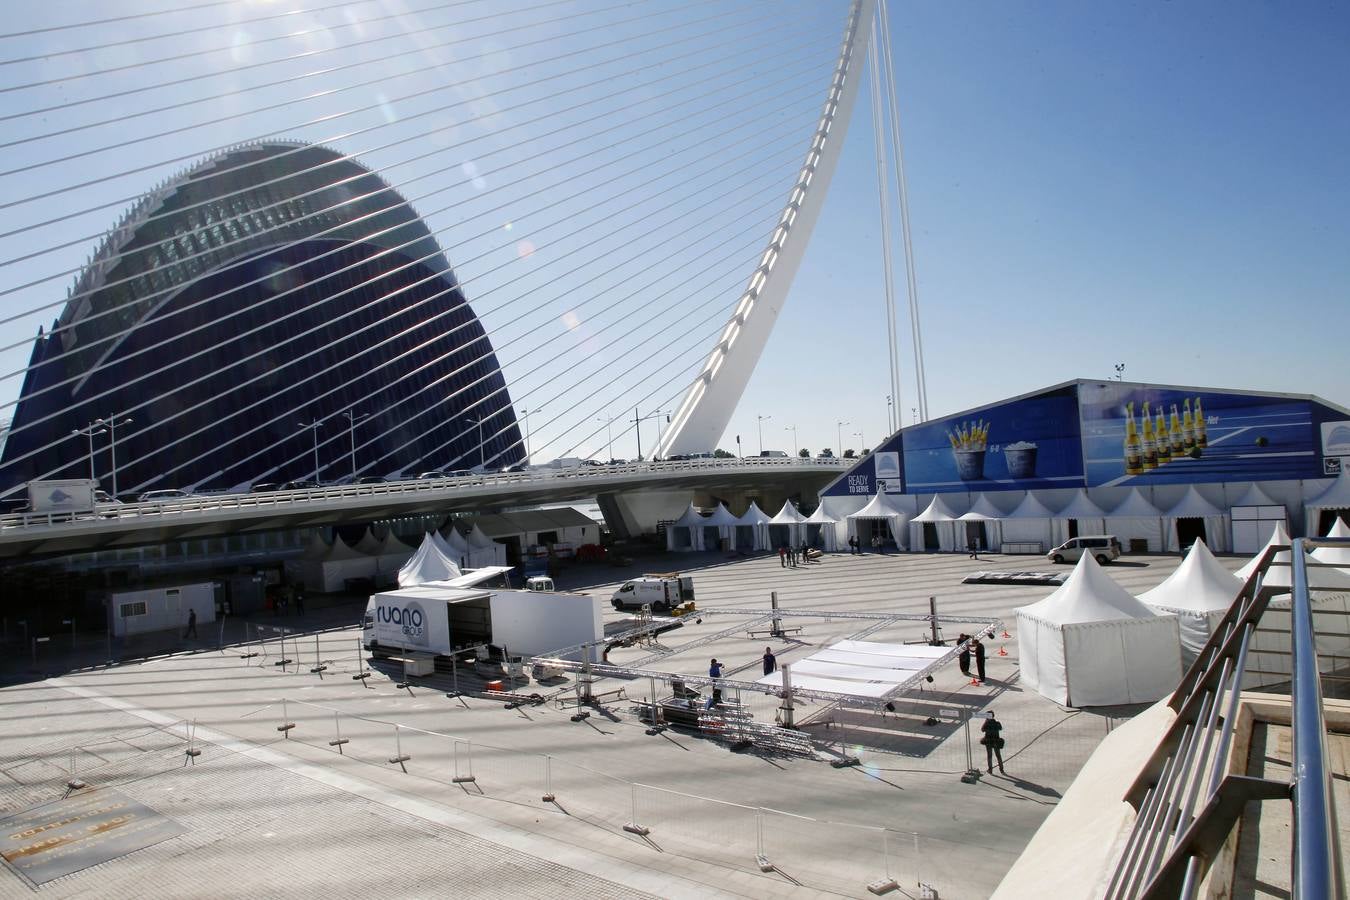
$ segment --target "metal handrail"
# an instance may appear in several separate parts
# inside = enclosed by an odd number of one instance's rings
[[[1292,893],[1294,898],[1328,898],[1342,896],[1339,889],[1343,882],[1339,868],[1338,838],[1327,749],[1323,702],[1314,638],[1305,552],[1309,546],[1322,543],[1298,538],[1293,543],[1293,565],[1291,619],[1292,658],[1291,669],[1292,793],[1293,819]]]

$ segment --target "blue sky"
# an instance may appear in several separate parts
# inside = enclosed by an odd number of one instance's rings
[[[220,29],[193,36],[5,67],[11,83],[57,77],[52,85],[0,95],[0,115],[349,41],[439,26],[400,43],[378,44],[6,123],[7,140],[108,118],[107,126],[0,150],[2,170],[137,138],[148,123],[183,133],[0,179],[11,199],[105,177],[105,181],[10,210],[8,227],[140,193],[207,149],[271,131],[316,140],[364,127],[368,133],[332,142],[389,175],[437,230],[476,309],[493,332],[518,408],[545,409],[530,421],[544,454],[604,447],[604,417],[673,406],[679,385],[660,385],[644,371],[696,364],[748,273],[805,152],[846,4],[759,5],[752,3],[558,3],[530,14],[485,2],[450,13],[409,1],[359,4],[275,23],[238,23],[302,3],[239,3],[220,10],[0,40],[0,60],[217,21]],[[1343,160],[1350,158],[1350,10],[1311,4],[891,3],[893,52],[904,134],[931,411],[936,416],[1077,377],[1106,378],[1123,361],[1127,380],[1303,393],[1350,405],[1343,346],[1350,279],[1350,183]],[[721,446],[758,451],[757,416],[763,416],[764,448],[805,448],[874,446],[887,430],[887,377],[879,229],[869,101],[864,86],[837,175],[788,303]],[[126,205],[0,239],[3,259],[104,230]],[[368,67],[126,121],[127,114],[341,62],[370,62]],[[155,7],[68,2],[18,11],[7,32]],[[742,105],[701,114],[670,91],[716,57],[709,74],[728,98],[746,81]],[[91,242],[0,270],[0,289],[82,264]],[[424,73],[266,113],[256,106],[393,72],[403,63]],[[220,45],[235,41],[235,50],[96,78],[59,80],[80,71]],[[639,350],[606,344],[637,319],[618,320],[618,295],[631,289],[636,304],[655,310]],[[623,88],[635,91],[606,103],[629,130],[601,138],[579,105]],[[713,285],[698,295],[702,331],[668,290],[694,271]],[[5,297],[7,310],[61,300],[71,277]],[[578,61],[540,62],[591,40],[614,62],[582,73]],[[544,144],[541,110],[580,135],[574,153]],[[6,345],[30,335],[54,308],[2,327]],[[905,422],[916,404],[907,349],[900,405]],[[375,108],[339,122],[303,125],[309,118],[369,104]],[[650,123],[671,129],[620,147],[612,143]],[[634,436],[615,425],[615,456],[635,456]],[[346,23],[260,46],[248,40]],[[24,365],[26,350],[0,352],[6,372]],[[661,338],[684,335],[679,352],[656,353]],[[393,11],[404,15],[387,23],[350,24]],[[653,259],[675,246],[682,251],[663,269]],[[0,402],[18,392],[13,378],[0,385]],[[704,268],[715,253],[726,254],[723,269]],[[443,85],[448,93],[396,98]],[[540,200],[576,196],[547,211]],[[615,232],[587,251],[590,234]],[[566,98],[522,104],[565,89]],[[376,63],[398,46],[406,57]],[[902,295],[900,338],[908,346]]]

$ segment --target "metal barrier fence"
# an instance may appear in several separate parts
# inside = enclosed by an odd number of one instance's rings
[[[253,739],[294,741],[377,768],[394,770],[464,791],[464,795],[520,805],[557,816],[556,823],[577,817],[655,850],[778,879],[856,895],[862,888],[882,893],[901,887],[919,890],[924,837],[917,833],[820,819],[762,807],[750,806],[626,780],[551,755],[499,747],[465,737],[347,713],[313,703],[284,698],[240,720]]]

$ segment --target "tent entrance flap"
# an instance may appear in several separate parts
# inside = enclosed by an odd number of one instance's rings
[[[925,522],[922,529],[924,550],[934,552],[940,550],[940,541],[937,529],[936,523],[929,522]]]
[[[1183,517],[1176,520],[1176,529],[1179,545],[1183,548],[1188,547],[1198,539],[1208,543],[1209,539],[1206,530],[1204,517]]]
[[[980,549],[984,549],[989,546],[985,528],[985,523],[981,521],[968,521],[964,523],[965,527],[965,547],[975,546]]]

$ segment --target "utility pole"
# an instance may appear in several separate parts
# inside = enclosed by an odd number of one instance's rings
[[[314,471],[313,480],[315,484],[319,484],[319,459],[317,443],[317,431],[324,423],[316,418],[313,422],[302,422],[298,423],[298,428],[311,430],[313,437]]]
[[[793,425],[785,426],[785,430],[789,430],[792,431],[794,438],[794,457],[797,457],[799,451],[797,435],[797,426]]]
[[[612,424],[613,419],[612,415],[607,414],[606,418],[596,418],[595,421],[605,421],[607,425],[608,449],[608,461],[614,460],[613,451]]]
[[[849,422],[841,421],[836,423],[837,431],[837,442],[836,453],[841,459],[843,455],[842,434],[842,427],[849,424]]]
[[[116,499],[118,491],[116,452],[116,427],[133,423],[134,419],[129,417],[117,422],[115,416],[110,416],[105,420],[99,420],[99,423],[106,424],[110,434],[110,457],[111,467],[112,497]]]
[[[482,426],[483,418],[481,412],[476,419],[467,418],[463,421],[477,424],[478,432],[480,461],[478,467],[481,473],[485,468],[485,453]]]
[[[349,423],[350,454],[351,464],[351,474],[354,482],[356,475],[355,447],[354,436],[354,428],[355,422],[370,415],[365,413],[357,414],[351,408],[343,413],[348,419]]]
[[[524,418],[526,454],[525,464],[530,466],[532,453],[530,447],[530,432],[528,422],[528,418],[531,413],[537,413],[542,411],[542,408],[535,408],[534,410],[522,409],[521,413]]]
[[[95,435],[106,433],[105,429],[99,427],[102,420],[95,420],[88,425],[81,429],[76,429],[72,431],[72,435],[84,435],[88,437],[89,453],[90,481],[96,481],[94,452],[93,439]]]
[[[770,415],[757,415],[757,422],[759,446],[759,452],[762,457],[763,454],[762,422],[773,417]]]

